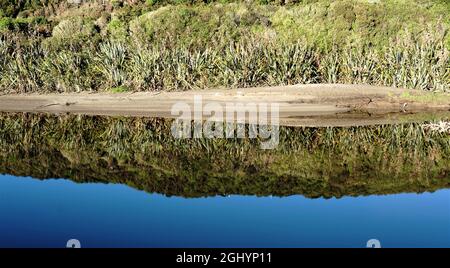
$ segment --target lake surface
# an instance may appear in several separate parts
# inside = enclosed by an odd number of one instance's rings
[[[450,142],[448,134],[425,131],[420,124],[410,124],[345,128],[280,128],[280,145],[275,150],[260,150],[258,141],[246,139],[203,139],[175,140],[170,134],[170,122],[162,119],[26,114],[4,114],[0,114],[0,175],[0,247],[65,247],[68,239],[78,239],[83,247],[365,247],[368,239],[378,239],[383,247],[450,247]]]
[[[82,247],[289,247],[365,247],[367,240],[374,238],[379,239],[383,247],[450,247],[450,190],[442,190],[432,193],[358,197],[346,197],[339,199],[309,199],[301,196],[273,197],[238,196],[199,198],[166,197],[159,194],[148,194],[123,185],[99,184],[77,184],[67,180],[51,180],[41,181],[30,178],[19,178],[5,175],[0,177],[0,212],[2,216],[0,223],[0,246],[29,247],[64,247],[68,239],[75,238],[81,241]]]

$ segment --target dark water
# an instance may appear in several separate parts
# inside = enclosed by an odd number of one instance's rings
[[[0,175],[0,247],[64,247],[69,239],[78,239],[83,247],[365,247],[368,239],[378,239],[383,247],[450,247],[450,139],[448,135],[424,131],[419,124],[344,128],[280,128],[280,145],[275,150],[260,150],[257,141],[207,139],[175,140],[170,136],[170,123],[163,119],[119,118],[17,114],[0,114]]]

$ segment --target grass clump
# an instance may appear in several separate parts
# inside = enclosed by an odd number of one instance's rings
[[[129,91],[129,89],[127,87],[123,86],[118,86],[120,87],[115,87],[110,89],[110,92],[115,93],[124,93]]]

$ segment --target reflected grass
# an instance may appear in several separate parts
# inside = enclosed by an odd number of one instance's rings
[[[417,123],[344,128],[330,127],[317,128],[297,127],[280,127],[280,144],[275,150],[261,150],[259,139],[174,139],[171,134],[172,120],[157,118],[111,117],[76,115],[51,115],[18,113],[14,114],[2,113],[0,117],[0,173],[44,179],[49,178],[68,178],[79,183],[88,182],[119,183],[151,193],[155,192],[171,196],[197,197],[236,194],[265,196],[269,195],[284,196],[300,194],[311,198],[322,197],[328,198],[335,197],[432,191],[450,187],[450,138],[449,134],[429,130]]]

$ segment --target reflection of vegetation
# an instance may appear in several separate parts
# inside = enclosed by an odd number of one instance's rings
[[[282,196],[300,194],[310,197],[332,197],[431,191],[450,187],[450,136],[445,133],[427,131],[418,124],[340,128],[302,128],[280,127],[280,146],[274,150],[260,150],[258,140],[242,139],[200,139],[176,140],[170,134],[171,121],[163,119],[84,116],[67,115],[63,116],[22,114],[0,114],[0,173],[39,178],[68,178],[77,182],[91,182],[122,183],[141,190],[179,196],[192,197],[233,194]]]

